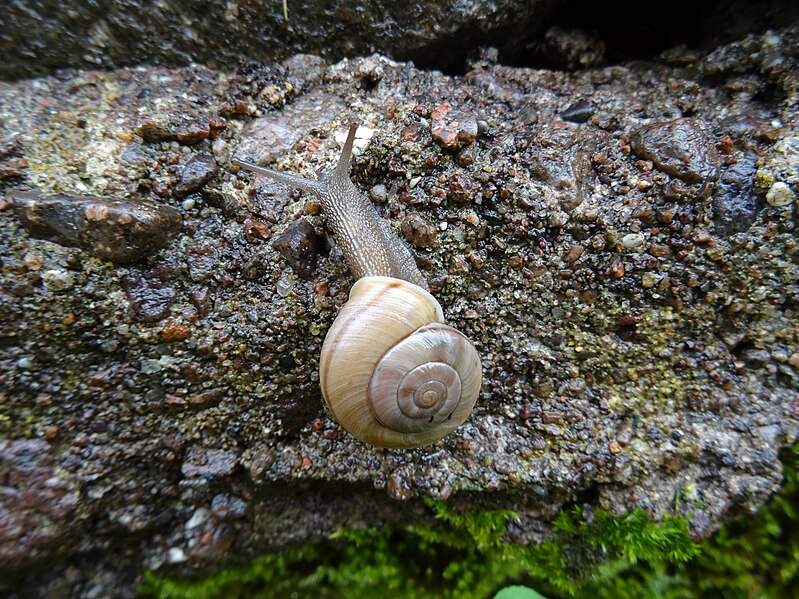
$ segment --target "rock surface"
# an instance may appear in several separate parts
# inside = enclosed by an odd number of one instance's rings
[[[707,41],[783,26],[799,16],[796,3],[770,0],[717,0],[702,3],[675,0],[651,22],[623,4],[535,0],[520,3],[509,0],[480,0],[468,2],[343,0],[332,5],[322,0],[294,0],[283,2],[256,2],[241,0],[180,0],[145,4],[129,0],[75,1],[67,3],[44,3],[34,0],[11,0],[7,5],[0,37],[0,79],[39,75],[65,68],[111,68],[143,64],[178,66],[196,62],[226,69],[243,59],[281,60],[298,53],[311,53],[332,60],[378,52],[428,68],[461,72],[467,59],[479,54],[492,54],[505,63],[576,69],[603,65],[608,58],[659,51],[692,38]]]
[[[201,67],[84,72],[0,85],[0,142],[14,138],[20,175],[0,181],[4,195],[18,188],[103,197],[133,192],[182,214],[183,228],[165,247],[129,266],[100,262],[85,252],[30,237],[6,200],[0,201],[0,486],[0,583],[40,596],[130,596],[136,579],[146,567],[171,575],[210,570],[281,547],[313,541],[343,526],[389,526],[425,518],[421,497],[461,497],[465,504],[509,507],[521,515],[513,540],[540,540],[558,511],[576,502],[620,513],[640,507],[656,518],[675,511],[691,518],[694,536],[707,536],[727,514],[758,508],[781,483],[778,450],[796,440],[799,425],[799,260],[797,256],[797,204],[765,201],[775,184],[797,194],[798,80],[790,61],[799,53],[799,29],[791,28],[721,46],[708,55],[670,53],[662,59],[568,73],[505,67],[483,61],[461,78],[426,72],[377,56],[331,64],[297,58],[294,63],[315,68],[245,65],[233,76]],[[227,162],[254,132],[280,122],[287,132],[272,166],[307,176],[334,163],[340,150],[337,137],[353,119],[375,131],[353,163],[352,178],[363,191],[384,187],[379,208],[399,233],[404,222],[417,259],[449,321],[476,342],[486,377],[477,407],[465,425],[434,446],[408,451],[380,451],[352,440],[324,411],[316,365],[322,340],[352,283],[337,247],[302,263],[310,280],[300,279],[271,242],[300,217],[321,232],[325,221],[309,197],[238,170]],[[703,140],[688,150],[672,141],[640,154],[631,141],[644,126],[668,131],[687,118]],[[469,128],[455,148],[434,139],[432,114],[447,104]],[[323,120],[281,107],[300,105],[306,93],[342,108]],[[181,174],[202,156],[203,185],[186,190]],[[589,119],[562,120],[582,100],[593,108]],[[216,123],[206,137],[178,127],[195,122]],[[660,157],[676,146],[691,169]]]
[[[163,247],[179,231],[181,224],[181,214],[176,209],[145,200],[128,200],[63,194],[45,195],[34,192],[17,191],[11,194],[16,215],[31,237],[48,240],[64,246],[81,248],[101,259],[119,263],[135,262]]]

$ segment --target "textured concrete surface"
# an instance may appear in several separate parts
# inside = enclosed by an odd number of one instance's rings
[[[459,498],[466,504],[511,507],[522,517],[511,533],[519,542],[542,538],[557,511],[577,501],[620,513],[639,506],[656,518],[675,511],[691,517],[693,534],[707,536],[726,515],[757,509],[780,484],[779,449],[795,440],[799,426],[799,363],[797,225],[799,183],[798,30],[794,28],[744,38],[704,54],[676,48],[659,59],[568,73],[497,66],[488,52],[465,76],[453,78],[375,56],[332,64],[304,55],[278,65],[246,64],[233,74],[200,67],[76,72],[0,85],[0,261],[0,569],[4,583],[32,594],[86,596],[113,589],[124,595],[145,567],[175,574],[218,567],[291,544],[311,541],[342,526],[388,526],[424,518],[420,497]],[[410,451],[377,451],[350,438],[323,410],[316,372],[321,341],[352,283],[314,198],[229,167],[233,155],[309,176],[335,161],[348,122],[364,124],[351,174],[410,245],[449,321],[475,341],[482,355],[486,384],[468,423],[434,446]],[[115,263],[85,247],[64,246],[29,236],[8,197],[11,191],[30,188],[41,194],[143,200],[181,212],[182,228],[165,247],[132,264]],[[288,230],[290,244],[270,244]]]

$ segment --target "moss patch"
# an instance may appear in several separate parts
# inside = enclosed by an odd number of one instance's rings
[[[512,512],[500,510],[474,510],[460,512],[448,504],[430,500],[429,505],[439,519],[433,525],[411,525],[389,533],[373,529],[339,531],[329,543],[262,557],[243,567],[231,569],[201,581],[172,581],[148,574],[140,590],[143,596],[162,598],[268,597],[291,592],[298,597],[371,597],[389,595],[413,598],[438,597],[487,597],[508,581],[525,580],[552,592],[572,594],[609,558],[627,565],[641,559],[658,559],[670,563],[686,560],[696,555],[699,549],[690,541],[686,520],[671,516],[661,523],[654,523],[642,512],[636,511],[619,518],[603,512],[594,513],[589,524],[577,510],[562,513],[556,521],[557,537],[541,544],[517,545],[502,540],[508,521],[516,517]]]
[[[445,502],[428,501],[438,520],[432,525],[411,525],[389,532],[373,529],[341,531],[325,543],[258,558],[246,566],[233,568],[203,580],[166,580],[149,573],[139,590],[143,596],[164,599],[200,599],[279,596],[367,598],[386,595],[413,598],[487,598],[504,585],[521,582],[551,597],[611,597],[618,599],[645,597],[717,597],[734,598],[799,596],[799,459],[799,445],[785,456],[785,486],[762,511],[725,526],[712,539],[699,546],[690,540],[686,519],[669,515],[661,522],[654,522],[640,509],[619,517],[602,511],[584,513],[578,507],[562,512],[555,521],[556,536],[540,544],[516,545],[502,540],[508,523],[517,516],[511,511],[478,509],[462,512]]]
[[[605,571],[580,590],[578,597],[589,599],[607,597],[617,599],[645,597],[673,598],[698,597],[722,597],[732,599],[799,597],[799,445],[795,445],[783,458],[785,481],[783,487],[764,508],[754,515],[744,517],[723,527],[716,535],[701,546],[702,553],[679,568],[659,558],[615,571]]]

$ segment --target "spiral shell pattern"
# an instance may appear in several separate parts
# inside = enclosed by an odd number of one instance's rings
[[[443,323],[443,314],[437,301],[425,290],[408,282],[387,277],[363,277],[352,287],[349,300],[342,308],[326,337],[320,359],[320,378],[323,395],[330,411],[343,427],[360,440],[384,447],[399,448],[416,447],[434,442],[453,430],[467,418],[477,400],[482,378],[480,359],[474,346],[463,334]]]

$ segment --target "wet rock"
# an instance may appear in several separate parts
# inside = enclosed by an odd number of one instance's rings
[[[292,77],[300,81],[305,84],[311,84],[321,81],[328,63],[321,57],[317,55],[300,53],[289,57],[282,63],[286,68]]]
[[[28,163],[26,159],[22,156],[22,145],[17,137],[0,141],[0,181],[8,180],[22,177],[23,173],[23,169],[27,167]]]
[[[75,280],[75,275],[68,271],[61,269],[49,269],[42,272],[41,275],[42,280],[49,290],[57,292],[68,290],[74,286]]]
[[[579,29],[569,30],[556,26],[547,29],[542,42],[537,50],[550,66],[561,69],[570,70],[582,68],[599,66],[604,61],[605,49],[605,43],[598,37]]]
[[[217,250],[212,247],[204,245],[202,246],[190,246],[187,250],[187,263],[190,277],[193,282],[197,283],[202,282],[212,277],[219,269],[219,255]]]
[[[273,452],[266,448],[262,447],[254,451],[250,464],[249,471],[250,478],[255,481],[260,480],[269,469],[271,468],[275,461],[275,456]]]
[[[162,336],[165,341],[169,342],[182,341],[188,338],[191,333],[190,327],[184,324],[171,322],[166,325],[162,331]]]
[[[170,239],[180,230],[182,219],[180,213],[174,209],[145,200],[127,200],[63,194],[46,195],[35,192],[17,192],[12,193],[15,214],[31,236],[67,246],[81,248],[104,260],[121,263],[135,262],[165,246]]]
[[[525,154],[532,176],[547,186],[547,194],[556,197],[564,212],[570,212],[582,204],[585,198],[585,190],[592,182],[594,175],[591,160],[598,142],[594,133],[588,129],[571,126],[559,121],[554,121],[537,128],[529,140]]]
[[[312,420],[318,416],[322,408],[323,403],[321,398],[305,394],[294,394],[281,398],[275,402],[274,407],[275,414],[280,418],[283,432],[290,436],[296,435]]]
[[[120,282],[129,302],[131,311],[137,320],[144,322],[156,322],[170,315],[170,307],[175,298],[176,292],[168,283],[154,274],[147,275],[137,270],[131,270],[131,272],[123,277]]]
[[[256,179],[255,186],[255,194],[246,196],[246,209],[253,214],[261,217],[265,220],[272,223],[277,223],[289,198],[286,186],[268,178],[262,177]]]
[[[338,97],[323,94],[318,91],[310,91],[280,112],[271,112],[267,115],[253,120],[245,127],[241,141],[234,154],[234,158],[259,164],[267,164],[275,161],[282,157],[310,130],[330,120],[346,106]]]
[[[797,137],[788,98],[794,82],[768,82],[756,67],[741,77],[704,78],[683,67],[640,62],[575,74],[490,66],[507,89],[477,88],[470,81],[383,60],[382,73],[354,58],[327,68],[320,91],[350,101],[353,109],[324,123],[314,119],[278,164],[284,170],[327,168],[337,155],[333,139],[353,116],[379,130],[351,169],[358,188],[367,189],[396,173],[432,201],[415,211],[432,224],[449,223],[440,247],[423,251],[423,265],[450,320],[481,347],[485,383],[480,403],[465,425],[432,448],[387,452],[356,441],[329,417],[320,398],[316,367],[325,329],[346,297],[349,277],[340,264],[320,260],[314,287],[297,282],[282,258],[263,243],[248,245],[242,224],[247,217],[268,222],[253,211],[228,220],[208,208],[210,193],[223,192],[245,203],[255,196],[232,174],[208,185],[185,215],[187,240],[159,258],[174,274],[132,268],[148,287],[172,286],[174,322],[190,325],[191,338],[171,345],[161,335],[170,318],[152,324],[133,318],[117,281],[126,272],[93,259],[72,265],[76,285],[54,302],[41,276],[65,264],[67,251],[30,240],[9,212],[1,213],[0,410],[13,415],[5,430],[15,438],[50,438],[59,476],[73,475],[82,497],[70,516],[80,528],[34,549],[25,588],[37,596],[81,596],[94,585],[97,570],[115,575],[96,589],[95,596],[132,595],[135,579],[172,557],[187,563],[160,573],[170,578],[197,573],[200,558],[228,545],[217,524],[236,526],[236,545],[215,568],[309,542],[355,522],[371,528],[430,522],[425,496],[454,497],[460,510],[488,504],[518,510],[512,540],[532,543],[553,532],[552,520],[577,496],[586,514],[600,505],[619,514],[641,508],[657,519],[674,511],[675,493],[693,481],[699,501],[680,501],[714,529],[728,517],[760,507],[783,479],[775,452],[797,436],[795,377],[799,354],[791,294],[797,283],[794,209],[764,209],[765,226],[752,226],[727,244],[716,233],[709,204],[677,204],[663,194],[666,175],[630,154],[626,132],[639,126],[643,115],[683,108],[719,132],[718,117],[761,107],[782,124],[780,137]],[[72,169],[110,133],[101,115],[112,114],[125,134],[144,103],[154,101],[175,120],[194,118],[190,102],[218,112],[221,98],[186,82],[208,72],[196,66],[172,70],[146,68],[80,75],[49,89],[50,79],[0,85],[0,99],[10,123],[25,122],[28,155],[70,168],[27,172],[67,189],[90,183]],[[463,168],[425,134],[433,98],[453,97],[488,120],[472,166]],[[108,186],[168,186],[189,150],[172,141],[144,148],[146,177],[131,179],[129,164],[109,171]],[[779,180],[798,190],[789,175],[790,155],[748,136],[719,142],[729,164],[751,143],[764,163],[756,180],[761,196]],[[571,98],[590,98],[598,107],[588,127],[553,118]],[[217,494],[246,499],[247,511],[239,521],[211,512]],[[474,185],[471,197],[449,197],[451,180],[466,173]],[[275,194],[276,206],[291,199],[293,212],[314,213],[284,188]],[[262,114],[280,114],[281,91],[269,90]],[[419,140],[396,143],[412,122],[423,123]],[[745,330],[746,338],[729,347],[719,334],[723,330]],[[199,508],[210,514],[188,535],[183,526]],[[245,275],[253,255],[264,256],[257,279]],[[373,485],[399,497],[419,496],[402,504],[374,493]],[[622,238],[638,232],[644,243],[625,250]],[[69,126],[72,110],[90,121],[84,129]],[[53,131],[72,141],[53,154]],[[762,428],[776,429],[776,445],[766,448]],[[52,581],[74,580],[74,585],[48,594]],[[406,208],[391,200],[388,215]],[[626,446],[625,420],[635,431]],[[317,413],[302,415],[301,399]],[[747,349],[765,349],[770,356],[752,355]],[[274,407],[286,395],[296,403]],[[62,86],[75,91],[55,99]],[[238,130],[222,137],[235,144]]]
[[[581,100],[565,109],[560,115],[563,120],[578,123],[585,123],[590,119],[594,112],[594,108],[588,101]]]
[[[187,403],[189,406],[195,409],[206,409],[219,404],[225,395],[225,390],[218,388],[214,388],[192,396],[188,398]]]
[[[637,155],[651,161],[659,170],[690,183],[698,183],[717,180],[719,175],[719,159],[714,145],[702,128],[693,118],[682,118],[669,121],[651,123],[638,128],[630,134],[631,147]]]
[[[142,138],[145,143],[155,143],[163,141],[175,140],[175,132],[174,127],[165,117],[152,117],[148,116],[141,119],[134,128],[134,132]]]
[[[745,152],[739,161],[727,168],[722,172],[717,190],[712,199],[715,227],[717,234],[726,237],[747,230],[757,217],[762,206],[761,201],[755,193],[754,181],[757,155],[752,152]]]
[[[477,121],[474,115],[467,111],[454,108],[448,101],[436,107],[431,115],[431,136],[438,144],[447,149],[456,150],[466,147],[475,141],[478,131]]]
[[[197,310],[197,316],[201,319],[205,318],[208,314],[210,308],[211,294],[209,287],[193,287],[189,293],[189,298],[191,302]]]
[[[219,449],[214,449],[197,446],[193,446],[188,451],[181,468],[183,476],[189,478],[204,478],[209,479],[220,478],[228,476],[234,471],[237,459],[233,452]]]
[[[19,566],[36,558],[41,550],[45,549],[77,524],[70,516],[78,505],[79,495],[72,485],[59,474],[48,442],[36,439],[0,440],[0,568]]]
[[[214,516],[220,520],[227,521],[240,519],[246,515],[248,505],[246,501],[236,496],[229,494],[218,494],[213,497],[211,505],[211,511]]]
[[[778,135],[779,128],[772,124],[772,121],[767,114],[745,113],[733,115],[724,119],[719,123],[721,130],[727,133],[739,141],[755,140],[762,141],[774,141]]]
[[[291,223],[283,233],[272,242],[273,248],[279,252],[301,279],[310,279],[316,266],[319,247],[318,239],[312,225],[304,218]]]
[[[418,214],[408,214],[402,221],[401,228],[403,235],[415,246],[421,248],[432,248],[438,246],[437,233],[436,228]]]
[[[210,134],[210,126],[208,121],[193,121],[179,126],[175,132],[175,136],[178,142],[185,145],[193,145],[208,138]]]
[[[271,235],[271,231],[269,227],[263,223],[254,219],[249,219],[249,218],[244,221],[243,226],[245,237],[249,243],[255,243],[270,239]]]
[[[585,249],[583,246],[575,244],[571,246],[564,256],[563,260],[567,263],[572,263],[579,259],[582,255]]]
[[[215,175],[217,168],[216,162],[211,155],[201,154],[194,157],[186,164],[181,173],[180,181],[174,191],[176,197],[181,198],[203,187]]]
[[[448,198],[456,204],[460,203],[463,204],[471,202],[475,194],[475,186],[471,177],[467,173],[457,172],[450,178],[448,186]]]

